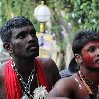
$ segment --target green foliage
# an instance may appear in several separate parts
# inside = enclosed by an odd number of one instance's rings
[[[2,23],[1,22],[1,0],[0,1],[0,27]]]
[[[2,25],[7,21],[12,18],[16,16],[24,16],[30,19],[33,23],[37,31],[39,31],[39,25],[37,21],[36,19],[35,21],[34,14],[34,8],[36,7],[37,3],[35,2],[32,1],[34,0],[1,0],[1,9],[0,18],[2,19],[1,24]]]
[[[67,43],[68,43],[64,37],[61,33],[63,28],[65,28],[68,35],[73,36],[73,34],[70,34],[71,31],[67,31],[68,27],[68,22],[73,24],[72,25],[72,33],[78,30],[79,29],[86,29],[93,30],[99,32],[99,0],[44,0],[46,5],[48,5],[51,11],[51,15],[52,29],[51,27],[52,32],[56,33],[56,38],[58,42],[59,45],[63,47],[60,48],[64,49],[66,44]],[[33,14],[34,12],[34,8],[38,5],[40,4],[41,0],[1,0],[1,4],[0,9],[1,7],[0,16],[0,17],[2,20],[0,24],[1,25],[3,24],[11,18],[15,16],[25,16],[29,18],[33,23],[37,31],[39,31],[39,22],[36,21]],[[65,16],[62,16],[61,12],[63,11],[65,12]],[[61,23],[62,22],[64,23]]]
[[[76,1],[71,0],[71,3],[72,7],[70,11],[70,15],[69,20],[75,25],[73,26],[78,26],[79,29],[87,29],[99,32],[99,0],[74,0]]]

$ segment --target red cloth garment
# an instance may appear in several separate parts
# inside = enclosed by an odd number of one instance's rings
[[[49,88],[48,85],[47,80],[41,66],[42,65],[39,59],[36,58],[35,61],[36,65],[37,75],[39,83],[39,85],[45,86],[47,91],[49,92]]]
[[[22,88],[18,77],[16,73],[12,67],[11,66],[11,60],[8,60],[10,61],[6,64],[5,69],[5,79],[6,89],[7,99],[21,99],[22,95]],[[46,78],[43,71],[41,67],[41,62],[40,64],[39,60],[35,59],[37,74],[38,80],[40,85],[45,86],[48,92],[49,91],[48,88],[49,90]]]
[[[19,79],[16,73],[11,66],[11,60],[6,64],[5,69],[5,79],[6,89],[7,99],[22,99],[19,97],[22,97],[22,90]]]

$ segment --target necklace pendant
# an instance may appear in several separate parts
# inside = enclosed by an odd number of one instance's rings
[[[26,94],[24,95],[23,95],[21,99],[29,99],[29,98]]]

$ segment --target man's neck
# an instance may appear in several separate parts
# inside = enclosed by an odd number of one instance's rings
[[[14,62],[17,69],[21,72],[32,72],[30,71],[34,68],[35,62],[34,63],[35,58],[16,58],[12,57],[13,62]]]

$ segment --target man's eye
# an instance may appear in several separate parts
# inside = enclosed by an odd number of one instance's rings
[[[91,53],[95,51],[96,48],[94,47],[90,48],[89,49],[89,50]]]
[[[35,33],[31,33],[32,38],[33,37],[36,37],[36,34]]]
[[[25,34],[21,34],[17,37],[21,39],[22,39],[26,37],[26,35]]]

